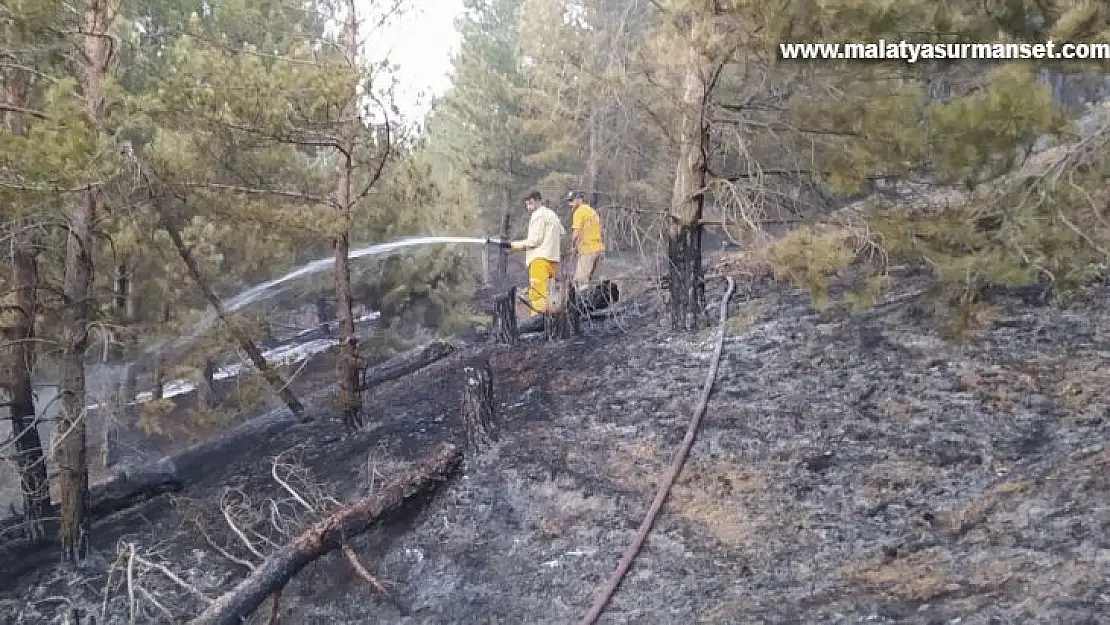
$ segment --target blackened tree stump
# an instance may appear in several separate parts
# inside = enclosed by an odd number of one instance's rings
[[[492,331],[491,335],[494,341],[500,343],[512,344],[516,343],[518,336],[518,330],[516,314],[516,288],[511,286],[507,293],[496,297]]]
[[[482,450],[498,438],[499,431],[496,415],[491,371],[488,362],[483,361],[463,367],[464,385],[461,411],[466,433],[468,446],[475,450]]]
[[[553,279],[548,282],[548,293],[547,297],[548,309],[545,318],[545,334],[549,340],[555,340],[568,339],[579,330],[577,307],[573,301],[573,290],[570,285],[558,280]]]

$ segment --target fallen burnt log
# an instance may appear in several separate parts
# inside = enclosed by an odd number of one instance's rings
[[[229,456],[242,454],[244,448],[298,422],[300,418],[281,408],[232,427],[219,435],[150,464],[142,465],[121,465],[114,476],[105,483],[90,485],[90,520],[95,521],[167,492],[178,491],[194,480],[204,476],[209,468],[220,466]],[[442,341],[436,341],[403,353],[378,365],[368,367],[363,373],[361,383],[364,390],[404,377],[453,354],[457,347]],[[0,581],[36,565],[27,557],[54,542],[31,544],[22,539],[24,520],[20,514],[0,520],[0,561],[13,564],[1,568]],[[54,528],[48,528],[49,536],[55,535]]]
[[[190,625],[237,625],[249,616],[270,596],[279,591],[300,571],[309,564],[329,552],[342,548],[346,540],[365,531],[381,516],[415,495],[428,492],[450,477],[462,460],[462,453],[455,445],[446,444],[408,472],[396,477],[373,494],[345,507],[315,523],[290,543],[280,548],[267,558],[234,588],[212,602],[202,614],[190,621]]]
[[[181,475],[189,476],[206,466],[213,466],[221,458],[239,452],[248,441],[265,439],[269,435],[295,423],[298,418],[284,411],[265,415],[231,428],[226,432],[207,441],[185,450],[174,457],[174,461]],[[436,362],[454,353],[457,347],[442,341],[436,341],[400,354],[379,364],[365,368],[360,375],[360,390],[365,392],[385,383],[404,377]]]
[[[407,375],[434,363],[454,353],[458,349],[449,343],[441,341],[435,341],[424,346],[416,348],[390,359],[383,363],[363,369],[360,375],[360,389],[364,392],[385,383]]]

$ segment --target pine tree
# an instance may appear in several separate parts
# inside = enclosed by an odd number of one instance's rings
[[[923,61],[916,63],[822,64],[822,73],[841,96],[835,100],[811,98],[793,107],[796,122],[822,130],[825,137],[818,153],[828,187],[843,194],[864,190],[878,177],[900,193],[899,199],[870,201],[847,227],[825,237],[839,237],[835,256],[818,275],[811,274],[810,287],[825,291],[829,277],[859,260],[853,250],[880,250],[881,258],[925,266],[934,274],[937,308],[955,335],[969,327],[985,289],[992,285],[1019,286],[1045,281],[1063,292],[1089,278],[1094,262],[1105,262],[1108,231],[1096,200],[1105,193],[1105,124],[1076,144],[1064,112],[1053,102],[1052,90],[1037,77],[1050,62],[1018,61],[990,64],[974,61]],[[1081,41],[1107,38],[1107,14],[1090,2],[1011,3],[985,15],[975,3],[934,4],[908,1],[892,12],[875,3],[837,2],[825,3],[814,39],[869,40],[897,37],[898,23],[920,24],[918,41],[955,42],[1036,42],[1052,37]],[[885,284],[885,263],[864,263],[869,285]],[[1033,155],[1033,145],[1053,136],[1059,146]],[[787,274],[800,267],[786,263]]]
[[[453,79],[451,88],[434,106],[430,133],[433,149],[451,156],[453,166],[463,173],[476,193],[473,201],[487,228],[496,228],[504,211],[512,211],[538,181],[541,173],[524,160],[533,151],[523,131],[524,114],[521,91],[525,83],[520,41],[522,0],[465,0],[466,13],[457,25],[461,35],[460,47],[453,61]]]

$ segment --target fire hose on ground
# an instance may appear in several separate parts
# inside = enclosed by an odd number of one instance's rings
[[[682,467],[695,439],[700,422],[706,411],[711,392],[715,382],[723,349],[729,300],[734,290],[735,284],[732,277],[727,277],[727,288],[720,306],[720,321],[714,350],[706,380],[685,436],[672,462],[672,466],[660,485],[655,497],[632,542],[626,549],[618,567],[600,591],[586,616],[580,621],[578,625],[593,625],[603,611],[635,559],[652,527],[653,523]]]

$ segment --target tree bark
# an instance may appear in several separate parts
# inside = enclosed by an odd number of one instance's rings
[[[127,348],[128,342],[127,338],[129,321],[126,315],[127,307],[128,293],[131,287],[126,260],[118,264],[115,269],[115,275],[113,279],[113,311],[115,315],[115,320],[121,330],[114,343],[108,348],[109,361],[113,363],[120,363],[125,361],[129,354]]]
[[[88,344],[88,327],[93,266],[91,253],[92,227],[97,207],[95,192],[89,189],[85,199],[70,215],[63,291],[65,307],[62,330],[63,347],[60,388],[62,411],[56,428],[61,516],[60,536],[63,561],[74,563],[86,558],[89,544],[87,512],[89,508],[86,405],[86,385],[84,358]]]
[[[190,275],[208,302],[216,312],[220,320],[234,337],[248,357],[259,371],[275,393],[279,396],[294,415],[303,419],[307,419],[304,407],[289,388],[287,383],[276,369],[268,363],[258,347],[239,327],[231,323],[221,301],[208,285],[189,249],[184,243],[178,229],[170,218],[162,218],[163,226],[174,245],[179,255],[185,264]]]
[[[339,331],[340,348],[337,363],[337,373],[339,380],[339,400],[341,417],[345,427],[351,430],[362,427],[364,423],[359,386],[359,364],[357,340],[354,321],[349,259],[349,243],[351,215],[355,199],[352,192],[356,165],[354,154],[357,140],[362,128],[357,113],[359,24],[354,0],[347,2],[348,14],[344,29],[344,51],[349,70],[353,73],[355,83],[351,85],[350,101],[346,103],[344,116],[351,119],[341,131],[341,142],[343,146],[338,174],[336,196],[339,212],[340,230],[333,240],[335,266],[334,273]]]
[[[682,99],[683,111],[680,139],[680,154],[676,169],[671,208],[671,221],[668,231],[669,286],[671,323],[674,330],[697,330],[704,322],[705,299],[701,252],[702,215],[707,171],[706,156],[709,138],[706,110],[708,92],[701,53],[691,45],[685,70]],[[696,40],[699,24],[695,15],[691,28],[691,39]]]
[[[152,399],[159,400],[163,398],[164,392],[166,361],[163,355],[159,353],[156,358],[154,366],[152,389]],[[158,320],[164,325],[168,324],[171,318],[170,300],[168,294],[160,306]]]
[[[573,290],[569,284],[561,280],[551,279],[548,283],[548,311],[543,317],[545,321],[545,332],[548,340],[559,340],[568,339],[579,331],[576,307],[572,301],[574,296]]]
[[[7,295],[0,311],[0,337],[3,341],[3,371],[7,381],[2,385],[8,396],[12,434],[15,438],[15,460],[20,476],[26,525],[25,535],[34,543],[46,539],[45,519],[51,514],[46,464],[36,418],[33,394],[32,375],[36,354],[34,325],[36,314],[38,273],[35,255],[35,241],[18,225],[11,242],[12,291]]]
[[[499,431],[491,371],[488,362],[483,361],[463,368],[464,383],[461,412],[466,434],[468,446],[479,452],[498,439]]]
[[[456,348],[450,344],[442,341],[435,341],[424,346],[413,349],[390,359],[383,363],[366,368],[361,372],[360,391],[367,392],[377,386],[412,373],[448,356],[456,352]]]
[[[701,327],[704,321],[705,299],[705,290],[702,263],[701,239],[702,229],[701,225],[687,226],[678,227],[678,232],[670,235],[668,242],[670,309],[673,330],[695,330]]]
[[[213,408],[216,404],[214,382],[214,377],[216,369],[216,363],[210,359],[206,358],[203,363],[200,377],[197,387],[197,405],[206,408]]]
[[[497,274],[497,280],[496,284],[499,291],[503,291],[508,285],[508,265],[509,251],[502,247],[498,247]],[[506,204],[505,211],[502,217],[500,236],[502,240],[508,240],[511,236],[511,227],[512,217],[509,207],[507,190],[506,192]]]
[[[516,287],[510,287],[507,293],[495,297],[493,322],[491,330],[491,337],[495,342],[513,345],[518,341],[518,331],[516,313]]]
[[[461,462],[462,456],[456,447],[448,444],[443,446],[414,468],[396,477],[381,489],[315,523],[290,543],[267,558],[245,579],[234,588],[212,602],[204,612],[191,621],[189,625],[237,625],[251,614],[270,596],[281,589],[303,568],[321,556],[339,548],[349,539],[365,531],[380,516],[414,496],[431,490],[451,476]]]
[[[90,186],[83,199],[72,206],[67,221],[68,230],[63,288],[64,315],[62,326],[62,360],[60,388],[63,409],[55,431],[60,438],[57,442],[61,520],[59,532],[63,561],[75,563],[85,558],[89,547],[87,428],[85,417],[86,393],[84,358],[88,345],[88,332],[94,271],[92,253],[93,231],[99,204],[98,189]],[[112,44],[108,32],[117,12],[119,0],[89,0],[85,8],[83,34],[84,52],[82,82],[82,93],[95,141],[100,139],[102,132],[100,128],[105,118],[105,82],[112,57]]]
[[[331,332],[330,323],[336,319],[330,302],[325,294],[322,292],[316,296],[315,305],[318,329],[322,332],[324,336],[329,336]]]
[[[15,462],[19,472],[22,493],[26,536],[34,544],[47,538],[45,519],[51,514],[47,469],[35,411],[32,377],[36,355],[35,342],[35,324],[37,313],[38,268],[36,259],[38,240],[28,232],[29,225],[16,220],[11,241],[11,289],[0,308],[0,359],[6,383],[0,385],[8,394],[11,430],[15,440]],[[26,84],[6,75],[6,100],[13,107],[25,107],[27,98]],[[26,130],[22,117],[16,113],[6,113],[5,126],[15,136],[23,136]]]
[[[596,109],[591,112],[588,122],[588,151],[585,168],[580,181],[580,189],[587,194],[590,205],[596,208],[599,204],[600,196],[598,190],[598,182],[601,158],[600,141],[600,113]]]

